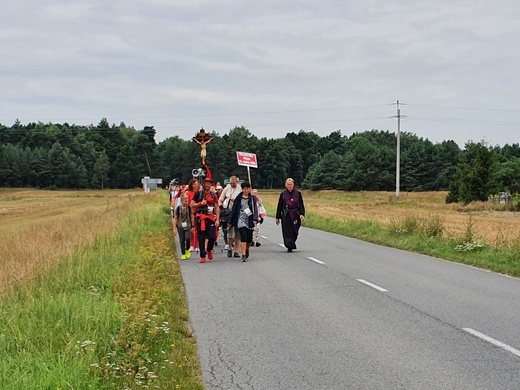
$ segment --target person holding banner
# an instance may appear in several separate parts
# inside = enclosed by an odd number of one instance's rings
[[[286,189],[280,195],[276,213],[276,224],[282,223],[282,233],[285,247],[289,253],[296,249],[296,242],[301,224],[305,219],[305,208],[303,198],[301,192],[295,189],[295,184],[294,179],[288,178],[285,183]]]

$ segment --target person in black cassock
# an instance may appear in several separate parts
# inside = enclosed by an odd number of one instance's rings
[[[303,198],[301,192],[295,189],[294,179],[288,178],[285,184],[286,189],[280,195],[276,213],[276,224],[282,223],[282,233],[285,247],[287,248],[287,252],[292,252],[296,247],[296,242],[301,224],[305,219],[305,208]]]

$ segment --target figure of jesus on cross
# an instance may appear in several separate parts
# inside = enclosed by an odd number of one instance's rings
[[[201,154],[200,152],[202,163],[204,166],[206,163],[206,157],[207,153],[206,148],[206,144],[210,142],[213,138],[213,137],[207,134],[203,128],[201,128],[199,132],[196,136],[192,138],[194,142],[198,143],[200,145],[201,149]]]

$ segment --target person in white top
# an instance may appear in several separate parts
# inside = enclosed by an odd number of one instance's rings
[[[233,205],[236,196],[242,192],[242,188],[238,182],[238,178],[235,176],[230,176],[230,183],[226,186],[222,192],[219,199],[219,204],[221,207],[221,219],[225,219],[229,214]],[[227,235],[228,243],[224,248],[228,250],[227,254],[228,258],[233,256],[233,242],[234,244],[234,257],[240,257],[240,254],[238,252],[240,245],[236,227],[232,226],[227,229]]]

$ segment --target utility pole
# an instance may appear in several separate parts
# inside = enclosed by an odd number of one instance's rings
[[[146,151],[144,151],[145,156],[147,164],[149,171],[150,177],[152,177],[152,174],[150,165],[148,157]]]
[[[397,132],[396,137],[397,139],[396,154],[396,197],[398,200],[400,193],[400,120],[401,122],[400,105],[399,100],[397,100],[397,115],[392,117],[393,118],[397,118]]]

